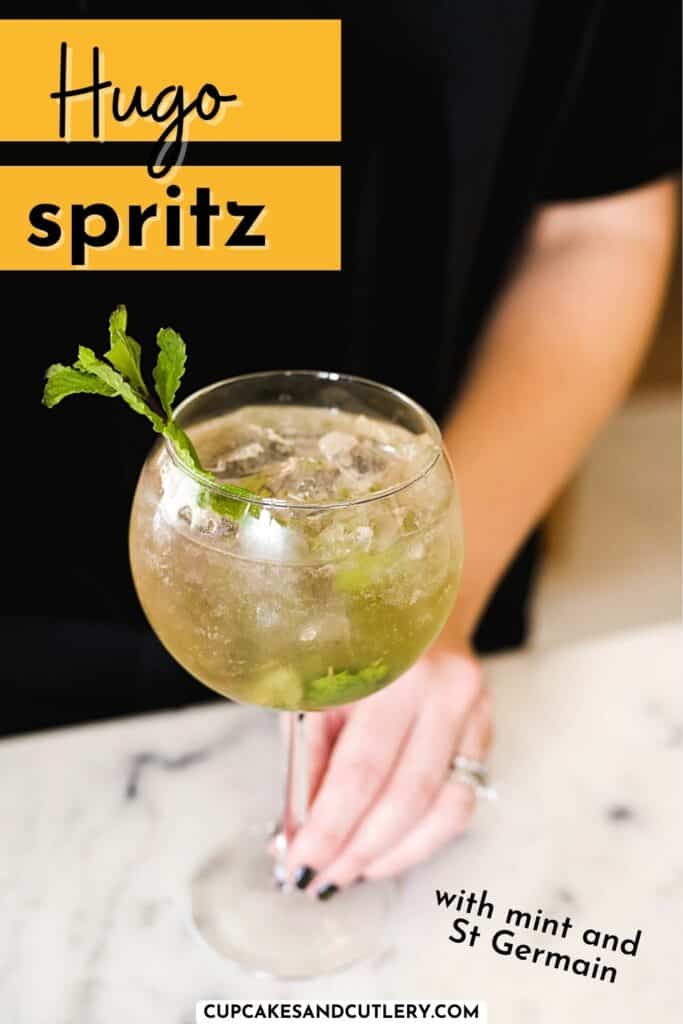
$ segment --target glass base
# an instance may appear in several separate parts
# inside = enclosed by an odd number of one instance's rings
[[[191,900],[193,922],[201,938],[219,955],[248,969],[287,979],[309,978],[341,970],[359,960],[381,953],[384,949],[385,927],[396,886],[391,881],[363,883],[337,893],[328,901],[322,901],[296,889],[281,889],[274,881],[272,860],[265,848],[263,833],[256,835],[243,835],[239,843],[221,850],[199,869],[192,881]]]

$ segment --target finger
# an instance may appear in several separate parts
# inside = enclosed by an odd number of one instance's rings
[[[350,884],[365,873],[367,866],[386,853],[414,828],[440,794],[455,750],[460,748],[460,740],[469,714],[480,694],[480,676],[477,666],[465,663],[455,685],[452,678],[436,679],[430,685],[429,699],[425,702],[400,760],[385,789],[340,855],[323,873],[319,881],[319,889],[332,885],[338,888]]]
[[[429,858],[439,849],[455,839],[464,832],[474,810],[475,802],[474,792],[469,785],[456,781],[447,783],[434,804],[419,824],[396,846],[365,867],[362,878],[370,880],[398,876],[411,867]]]
[[[294,839],[288,855],[289,874],[300,887],[305,887],[314,875],[326,867],[338,854],[344,843],[383,786],[394,765],[410,725],[413,703],[407,699],[402,699],[388,702],[381,693],[357,706],[349,716],[338,736],[307,820]],[[394,687],[401,687],[400,680]]]
[[[369,880],[396,876],[431,856],[442,847],[453,840],[464,831],[475,808],[476,796],[472,786],[455,780],[447,780],[437,799],[422,820],[400,841],[391,849],[366,867],[363,876]],[[491,717],[487,698],[482,698],[475,707],[469,719],[459,752],[464,756],[477,760],[485,759],[492,741]]]
[[[343,716],[336,710],[328,712],[321,712],[307,715],[304,726],[308,785],[308,807],[310,808],[314,802],[325,774],[335,743],[344,721]]]

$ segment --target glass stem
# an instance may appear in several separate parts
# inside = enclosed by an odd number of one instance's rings
[[[306,738],[306,715],[302,712],[289,712],[287,716],[287,745],[284,802],[279,831],[276,841],[276,876],[280,882],[286,882],[285,866],[289,848],[298,830],[305,820],[307,814],[309,791],[308,764],[308,752]]]

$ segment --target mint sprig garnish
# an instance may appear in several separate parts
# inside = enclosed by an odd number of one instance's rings
[[[305,700],[310,706],[319,708],[330,705],[352,702],[368,695],[376,690],[390,672],[390,666],[381,658],[359,670],[344,670],[317,678],[306,683],[304,688]]]
[[[119,305],[109,317],[109,348],[102,359],[89,347],[79,346],[77,359],[72,366],[53,364],[47,370],[42,402],[49,408],[56,406],[65,398],[74,394],[95,394],[107,397],[120,397],[134,411],[148,419],[156,432],[165,436],[171,441],[180,460],[201,480],[213,485],[200,493],[200,504],[209,506],[220,515],[241,518],[257,496],[244,488],[231,484],[217,481],[211,472],[203,468],[191,440],[173,418],[173,405],[186,367],[187,355],[185,343],[180,334],[171,328],[161,328],[157,334],[158,353],[153,375],[157,401],[146,384],[142,373],[140,344],[127,333],[127,309]],[[258,511],[257,505],[251,511]]]
[[[155,388],[167,417],[172,419],[172,408],[179,385],[185,370],[186,360],[186,347],[181,337],[172,328],[161,328],[157,335],[157,344],[159,348],[159,353],[153,373]]]
[[[127,311],[125,306],[118,306],[110,316],[109,322],[110,347],[106,355],[107,360],[142,394],[148,396],[149,392],[142,376],[141,367],[141,345],[126,333],[127,327]]]
[[[163,418],[151,407],[148,396],[144,396],[119,372],[97,357],[93,350],[85,346],[79,346],[78,357],[72,368],[88,378],[94,377],[107,387],[111,397],[119,395],[134,411],[147,417],[157,432],[164,433],[166,424]],[[48,387],[53,378],[48,379]]]

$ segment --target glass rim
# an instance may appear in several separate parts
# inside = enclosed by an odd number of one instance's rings
[[[266,508],[308,511],[322,511],[347,508],[383,499],[403,491],[428,475],[443,456],[441,431],[433,417],[417,402],[399,390],[372,380],[355,375],[331,371],[302,369],[304,370],[275,370],[259,371],[222,379],[193,392],[185,398],[174,411],[174,418],[195,401],[213,391],[231,384],[242,383],[272,377],[309,377],[318,380],[362,385],[391,396],[418,414],[436,443],[436,449],[432,459],[417,473],[407,480],[367,495],[335,502],[302,502],[286,499],[257,496],[248,498],[237,495],[227,495],[234,501]],[[174,464],[184,473],[208,490],[225,497],[226,491],[219,482],[208,481],[180,459],[174,445],[169,438],[164,436],[162,440]]]

